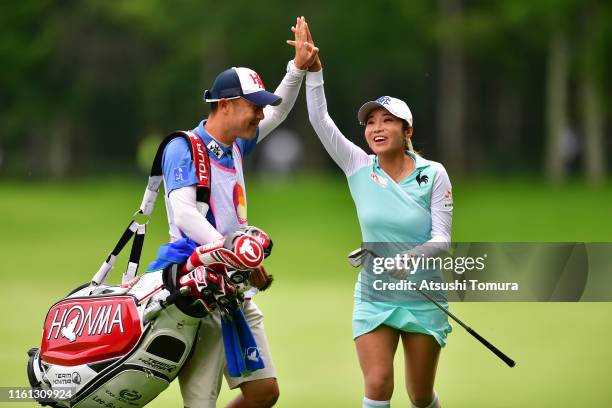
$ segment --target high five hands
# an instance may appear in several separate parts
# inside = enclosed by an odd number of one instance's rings
[[[315,45],[308,27],[308,24],[303,16],[296,19],[296,25],[291,27],[291,30],[294,34],[294,40],[287,40],[287,44],[295,47],[295,57],[294,62],[297,68],[303,70],[308,70],[312,72],[318,71],[322,68],[319,56],[319,50]]]

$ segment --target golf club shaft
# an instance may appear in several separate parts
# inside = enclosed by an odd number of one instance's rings
[[[460,325],[470,334],[491,351],[502,360],[510,367],[514,367],[516,362],[484,338],[477,332],[463,322],[447,309],[445,308],[434,299],[430,295],[419,289],[416,289],[419,293],[429,300],[441,310],[454,320],[454,321]]]

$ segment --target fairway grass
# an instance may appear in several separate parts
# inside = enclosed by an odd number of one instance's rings
[[[266,315],[266,327],[281,387],[280,407],[360,407],[362,395],[362,380],[351,336],[350,323],[355,272],[345,261],[345,253],[361,244],[354,208],[343,178],[311,178],[264,183],[255,179],[248,182],[249,221],[272,234],[275,250],[267,265],[277,279],[271,289],[255,299]],[[609,343],[612,332],[612,303],[451,303],[452,311],[518,362],[512,370],[456,325],[442,354],[436,384],[445,407],[531,407],[608,406],[612,398],[612,375],[607,366],[612,359]],[[110,179],[56,184],[22,184],[0,181],[0,234],[2,290],[0,299],[2,332],[0,386],[26,386],[26,350],[39,345],[43,319],[48,307],[74,287],[90,279],[118,238],[141,200],[145,180]],[[612,241],[612,187],[593,189],[576,184],[553,188],[537,182],[492,180],[455,184],[455,212],[453,236],[455,241]],[[145,242],[143,265],[154,259],[157,247],[168,239],[165,213],[161,196]],[[396,357],[394,406],[408,406],[401,363],[404,354],[399,350]],[[177,381],[149,406],[158,407],[182,407]],[[236,395],[224,386],[219,406]],[[125,266],[125,256],[120,258],[113,276],[118,277]],[[24,403],[5,406],[25,407]]]

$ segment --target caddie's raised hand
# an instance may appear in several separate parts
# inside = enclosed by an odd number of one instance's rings
[[[315,61],[319,50],[311,41],[308,41],[309,34],[307,24],[305,19],[303,16],[296,19],[296,25],[291,27],[291,29],[294,34],[294,40],[287,40],[287,44],[295,47],[295,56],[294,61],[295,65],[298,69],[305,70],[309,69]]]

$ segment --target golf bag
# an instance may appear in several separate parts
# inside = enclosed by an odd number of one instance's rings
[[[161,154],[166,144],[177,135],[171,135],[162,142],[155,160],[141,206],[114,248],[90,282],[77,288],[50,308],[45,319],[41,347],[30,349],[27,371],[30,384],[42,397],[37,400],[43,406],[84,408],[96,407],[133,408],[143,407],[165,389],[175,379],[193,351],[201,319],[217,307],[226,309],[237,308],[243,299],[241,294],[251,268],[259,268],[265,256],[269,255],[272,244],[267,235],[253,227],[213,245],[198,247],[184,265],[172,264],[159,271],[137,275],[148,219],[152,212],[161,182]],[[105,280],[113,267],[117,256],[133,237],[133,242],[127,268],[120,285],[108,285]],[[209,197],[208,185],[203,181],[198,187],[198,202]],[[136,222],[137,217],[148,218],[145,222]]]
[[[101,406],[126,407],[142,407],[163,391],[178,374],[180,369],[187,361],[194,345],[200,319],[195,315],[186,314],[173,304],[172,293],[162,282],[172,273],[169,269],[162,272],[147,273],[131,288],[101,285],[96,287],[88,286],[75,292],[51,307],[45,321],[41,348],[29,350],[28,375],[32,387],[53,391],[50,398],[40,404],[62,407],[88,407]],[[163,310],[157,310],[163,304]]]

